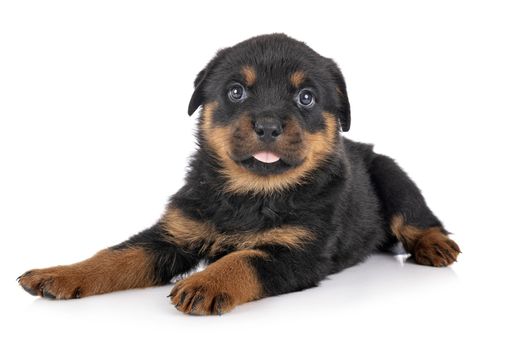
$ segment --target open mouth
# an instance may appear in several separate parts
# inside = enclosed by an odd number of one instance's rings
[[[272,152],[268,151],[262,151],[254,154],[246,159],[239,162],[242,166],[256,173],[262,174],[277,173],[281,173],[293,167],[293,165],[289,164],[276,154]]]

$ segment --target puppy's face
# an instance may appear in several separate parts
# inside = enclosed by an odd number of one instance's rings
[[[334,62],[319,55],[305,45],[283,35],[268,35],[250,39],[233,47],[220,51],[196,79],[196,88],[188,108],[191,115],[199,105],[203,105],[199,128],[200,145],[214,155],[227,182],[227,190],[240,193],[257,192],[269,193],[287,188],[305,181],[310,173],[329,159],[336,147],[340,127],[348,131],[350,117],[346,88],[341,74]]]

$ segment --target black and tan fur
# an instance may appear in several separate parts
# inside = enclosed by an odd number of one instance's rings
[[[350,110],[344,78],[335,62],[318,54],[302,43],[283,35],[275,34],[256,37],[220,51],[198,75],[188,110],[190,115],[202,105],[197,134],[199,147],[191,161],[185,184],[172,198],[157,224],[116,246],[103,250],[91,258],[76,264],[29,271],[18,278],[20,285],[31,294],[60,299],[75,298],[125,289],[162,285],[191,270],[202,260],[209,264],[205,269],[176,282],[170,297],[177,310],[191,314],[220,314],[248,301],[316,286],[327,275],[361,262],[376,249],[383,249],[400,241],[417,263],[432,266],[447,266],[456,260],[460,248],[449,237],[442,224],[427,206],[418,188],[391,158],[374,153],[372,146],[351,141],[342,137],[339,130],[348,131],[350,124]],[[259,161],[252,156],[263,151],[279,156],[275,163]]]

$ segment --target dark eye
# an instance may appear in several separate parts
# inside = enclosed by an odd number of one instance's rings
[[[243,86],[239,84],[235,84],[229,89],[228,94],[229,99],[233,102],[240,102],[244,100],[247,96],[245,90]]]
[[[305,107],[311,107],[315,104],[315,100],[313,94],[310,90],[306,89],[304,89],[299,92],[298,98],[298,102],[300,106]]]

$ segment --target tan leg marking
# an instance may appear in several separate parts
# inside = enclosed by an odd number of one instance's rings
[[[440,267],[447,266],[456,261],[458,255],[461,251],[458,245],[444,233],[440,227],[432,227],[423,229],[413,226],[405,224],[404,219],[401,215],[395,215],[391,222],[391,230],[396,237],[400,240],[407,251],[412,254],[417,264]]]
[[[231,253],[211,264],[204,270],[177,282],[170,295],[172,302],[179,311],[190,314],[202,315],[221,314],[229,311],[236,306],[262,297],[263,290],[254,269],[251,265],[249,259],[256,257],[265,257],[266,253],[256,250],[245,250]]]
[[[101,251],[92,257],[79,263],[42,269],[31,270],[19,277],[19,284],[30,294],[60,299],[67,299],[76,298],[133,288],[149,287],[155,284],[152,274],[153,265],[150,258],[144,250],[139,248],[130,248],[119,250],[112,250],[108,249]]]

